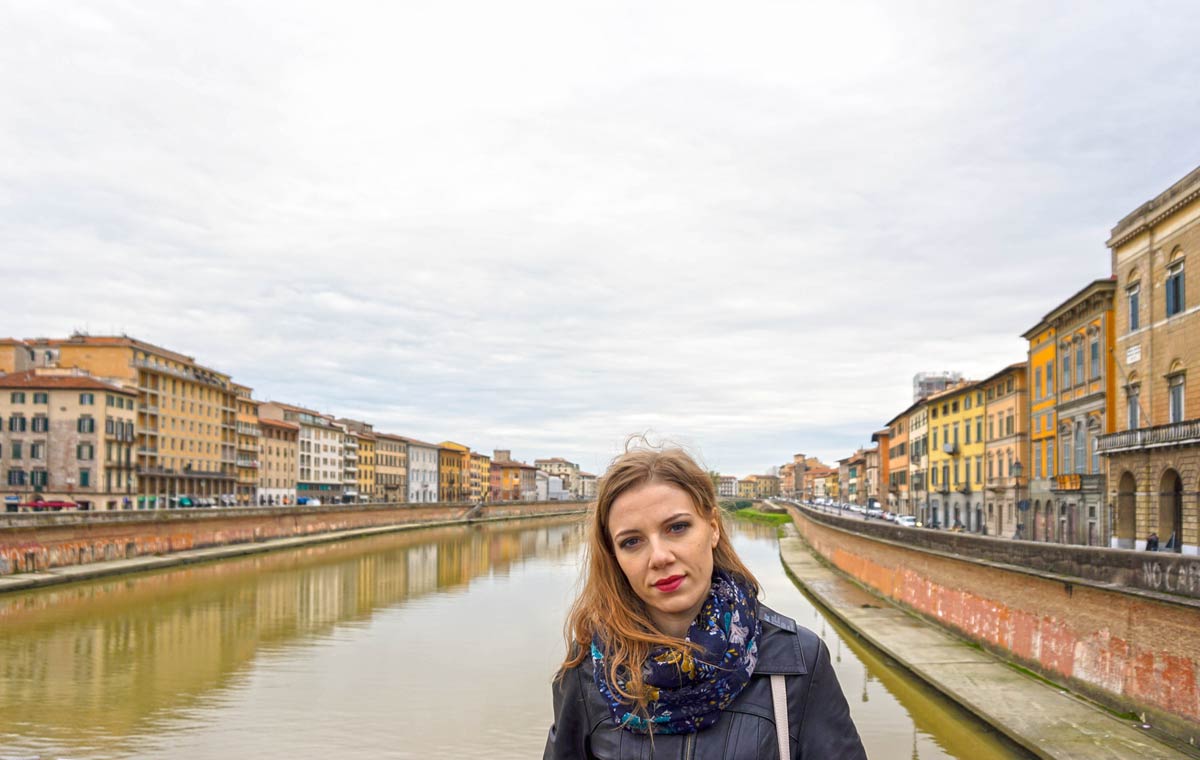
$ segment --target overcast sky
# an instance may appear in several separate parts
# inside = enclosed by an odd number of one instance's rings
[[[91,2],[12,0],[0,5],[0,335],[19,337],[125,333],[193,356],[272,398],[371,421],[381,430],[436,441],[454,439],[482,451],[510,447],[518,458],[565,456],[599,473],[629,433],[646,431],[688,445],[713,468],[739,475],[763,471],[801,452],[831,460],[845,455],[909,402],[916,371],[951,369],[979,378],[1025,357],[1021,332],[1089,280],[1110,275],[1107,233],[1118,220],[1200,163],[1200,4],[1145,2],[574,3],[570,2]]]

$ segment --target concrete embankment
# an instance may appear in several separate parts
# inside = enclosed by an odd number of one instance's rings
[[[0,516],[0,593],[140,571],[396,531],[455,524],[485,521],[580,514],[587,508],[584,502],[526,502],[478,506],[468,505],[361,505],[197,511],[113,512]]]
[[[906,666],[974,711],[993,709],[1005,701],[988,690],[1007,679],[1044,686],[1005,663],[1016,664],[1129,718],[1119,723],[1128,738],[1149,735],[1132,724],[1146,721],[1187,747],[1200,741],[1200,699],[1196,679],[1200,668],[1200,602],[1190,598],[1041,571],[955,553],[950,546],[939,548],[938,541],[956,542],[962,537],[938,532],[867,523],[805,509],[791,509],[798,538],[792,539],[791,560],[802,554],[827,575],[813,578],[809,590],[856,629]],[[1014,697],[1012,716],[999,715],[994,725],[1034,751],[1034,746],[1019,737],[1031,733],[1038,747],[1057,732],[1080,743],[1097,730],[1076,724],[1064,705],[1053,704],[1034,694]],[[871,607],[846,610],[836,599],[822,600],[822,583],[850,582],[812,558],[809,552],[877,596]],[[1125,747],[1126,754],[1106,754],[1096,747],[1083,754],[1041,753],[1047,757],[1158,757]],[[923,642],[887,639],[893,623],[898,636],[915,626],[940,635]],[[873,628],[860,628],[878,617],[888,619]],[[994,551],[1012,553],[1014,547],[996,547]],[[989,669],[975,658],[987,658]]]

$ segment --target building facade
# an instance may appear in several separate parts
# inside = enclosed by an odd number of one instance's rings
[[[491,500],[491,478],[490,473],[491,461],[489,457],[480,453],[471,451],[470,458],[469,499],[473,502],[477,503]]]
[[[574,494],[578,492],[578,482],[580,469],[579,465],[560,457],[544,459],[535,459],[533,465],[538,469],[552,476],[561,477],[564,488]]]
[[[1055,406],[1058,469],[1050,484],[1051,506],[1041,511],[1041,525],[1044,540],[1093,546],[1107,546],[1111,535],[1106,468],[1099,454],[1099,440],[1115,431],[1115,411],[1109,402],[1116,389],[1113,352],[1115,333],[1113,328],[1116,284],[1112,279],[1095,280],[1062,303],[1042,320],[1055,331],[1058,362]]]
[[[1200,292],[1200,171],[1199,167],[1154,198],[1133,211],[1116,225],[1107,243],[1116,280],[1115,357],[1117,392],[1116,432],[1100,438],[1099,453],[1107,459],[1109,500],[1116,505],[1113,544],[1125,548],[1144,548],[1151,532],[1158,536],[1159,549],[1193,555],[1200,553],[1200,373],[1200,311],[1195,294]]]
[[[983,490],[984,428],[985,404],[983,391],[975,382],[966,382],[929,398],[931,512],[929,525],[980,532],[985,531]]]
[[[738,495],[738,479],[734,476],[720,476],[718,480],[718,496],[721,498],[736,498]]]
[[[401,436],[377,432],[375,447],[376,496],[383,501],[389,503],[403,503],[411,500],[408,485],[408,466],[409,446],[407,440]]]
[[[1056,471],[1057,458],[1056,409],[1058,396],[1055,390],[1058,364],[1056,330],[1043,320],[1022,335],[1029,343],[1027,364],[1028,368],[1027,386],[1030,390],[1030,466],[1024,467],[1023,479],[1028,487],[1029,508],[1023,526],[1022,537],[1032,540],[1048,541],[1053,532],[1050,527],[1055,519],[1051,490]]]
[[[299,470],[299,425],[278,419],[259,419],[259,437],[257,503],[261,506],[289,506],[296,503],[296,487]]]
[[[470,459],[470,447],[450,441],[445,441],[438,444],[438,475],[440,500],[444,502],[463,502],[468,500],[469,494]]]
[[[912,511],[906,513],[916,516],[922,525],[929,524],[932,518],[929,484],[929,446],[928,403],[923,398],[914,404],[907,416],[909,444],[908,465],[909,500]]]
[[[77,368],[104,380],[137,390],[137,505],[145,508],[177,505],[183,497],[196,497],[228,502],[235,499],[237,483],[236,394],[229,375],[198,364],[192,357],[125,336],[93,336],[77,334],[65,339],[39,339],[0,342],[0,369],[45,367]]]
[[[942,392],[953,386],[960,384],[963,380],[962,373],[954,371],[943,371],[939,372],[921,372],[913,376],[913,401],[916,402],[928,397]]]
[[[236,503],[241,507],[258,504],[257,493],[260,465],[260,434],[258,409],[260,403],[252,398],[250,387],[232,383],[236,399],[236,453],[237,463]]]
[[[408,456],[407,460],[409,501],[415,503],[435,503],[440,500],[439,481],[439,448],[437,444],[428,443],[407,437]]]
[[[985,393],[986,417],[985,440],[986,480],[986,516],[984,526],[987,533],[995,536],[1019,538],[1026,537],[1024,525],[1029,502],[1022,491],[1023,481],[1016,476],[1019,471],[1024,476],[1024,463],[1029,462],[1029,396],[1026,385],[1029,374],[1027,362],[1021,362],[1009,366],[979,383]]]
[[[137,480],[135,457],[137,392],[113,383],[105,382],[79,370],[33,369],[0,376],[0,492],[5,510],[16,511],[20,505],[41,501],[71,502],[90,510],[131,509],[135,503]]]
[[[323,504],[340,503],[345,492],[344,459],[344,448],[345,430],[336,425],[332,417],[309,409],[279,402],[270,401],[260,403],[260,419],[282,420],[299,426],[296,493],[297,501],[317,499]]]
[[[909,417],[912,406],[892,418],[887,424],[887,436],[886,453],[881,452],[881,456],[887,459],[888,476],[885,484],[886,492],[885,507],[898,514],[913,514],[909,486]]]

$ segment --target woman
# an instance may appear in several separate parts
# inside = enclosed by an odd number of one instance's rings
[[[866,757],[829,659],[828,649],[816,635],[757,602],[758,583],[736,554],[723,527],[711,477],[681,450],[633,449],[616,458],[602,480],[589,531],[585,580],[567,620],[568,656],[554,680],[554,724],[550,730],[543,758],[617,760],[626,758],[763,759],[786,757],[810,760]],[[779,721],[773,700],[773,686],[787,703],[778,707]]]

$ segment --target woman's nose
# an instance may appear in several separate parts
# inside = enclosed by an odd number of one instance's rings
[[[650,558],[650,566],[654,568],[659,568],[667,566],[674,561],[674,554],[663,540],[650,540],[650,547],[651,551]]]

